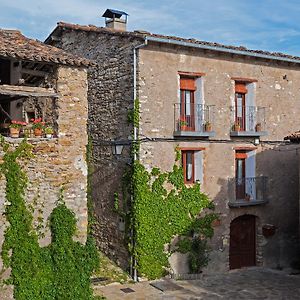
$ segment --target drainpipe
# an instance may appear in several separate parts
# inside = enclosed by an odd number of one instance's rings
[[[145,47],[147,44],[147,38],[145,38],[144,43],[139,45],[135,46],[133,50],[133,65],[134,79],[133,96],[133,100],[135,104],[135,102],[137,95],[137,51],[141,48]],[[137,270],[136,268],[137,262],[135,257],[131,256],[130,261],[131,259],[131,268],[130,266],[131,272],[131,277],[132,275],[134,281],[136,282],[138,281],[137,274]],[[134,135],[133,140],[134,144],[137,141],[138,137],[138,129],[135,125],[133,129],[134,131]],[[131,236],[132,234],[132,240],[133,246],[135,243],[134,236],[134,232],[132,228]],[[134,153],[134,161],[138,158],[137,153]],[[134,201],[133,196],[131,196],[132,203]]]

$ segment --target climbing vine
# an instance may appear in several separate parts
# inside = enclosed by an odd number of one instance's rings
[[[213,230],[211,224],[218,216],[212,212],[208,213],[204,213],[204,209],[212,210],[214,207],[212,203],[205,194],[200,191],[200,185],[196,184],[190,187],[185,187],[182,167],[175,164],[172,171],[163,173],[157,168],[153,169],[150,174],[143,165],[136,161],[134,164],[132,180],[133,184],[134,205],[133,206],[133,226],[135,230],[135,239],[134,254],[138,262],[137,268],[140,274],[152,279],[160,277],[164,275],[168,266],[168,256],[170,253],[165,249],[165,245],[170,243],[172,238],[176,235],[185,236],[188,243],[188,250],[190,253],[190,259],[191,271],[196,272],[208,262],[207,249],[205,239],[213,236]],[[196,255],[197,249],[201,251]]]
[[[61,194],[56,207],[52,212],[49,218],[52,240],[48,247],[40,247],[38,241],[38,235],[32,226],[33,220],[32,212],[26,207],[25,192],[28,182],[27,177],[20,164],[20,160],[32,157],[31,147],[24,139],[16,149],[10,149],[9,144],[5,142],[3,137],[0,137],[0,143],[4,152],[3,160],[0,169],[6,180],[6,198],[5,215],[9,225],[5,232],[4,241],[2,248],[1,256],[6,267],[11,267],[11,276],[7,283],[14,284],[14,298],[18,300],[33,299],[37,300],[58,299],[93,299],[90,283],[90,275],[98,263],[98,255],[93,241],[89,236],[85,245],[73,241],[72,237],[76,229],[76,219],[74,213],[66,207]]]
[[[133,201],[129,215],[128,213],[130,226],[132,234],[129,249],[137,262],[137,269],[140,275],[143,275],[151,279],[163,276],[169,266],[168,261],[168,256],[171,255],[171,251],[166,251],[166,245],[169,244],[174,236],[179,235],[180,237],[176,250],[185,253],[189,253],[190,272],[199,272],[208,262],[208,249],[206,239],[212,237],[213,233],[212,224],[213,220],[218,218],[216,214],[208,211],[214,209],[214,205],[205,194],[201,192],[199,183],[187,188],[184,183],[183,170],[180,164],[181,158],[181,150],[176,146],[175,153],[175,163],[171,172],[161,172],[159,168],[153,168],[149,173],[145,168],[138,160],[134,161],[131,170],[126,172],[125,178],[127,183],[127,193],[132,195]],[[135,99],[133,111],[129,111],[128,121],[132,123],[137,130],[139,127],[139,101]],[[132,146],[133,154],[138,154],[140,145],[139,141],[135,141]]]

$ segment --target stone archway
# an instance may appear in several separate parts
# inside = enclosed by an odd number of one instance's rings
[[[256,217],[253,215],[243,215],[236,218],[231,222],[230,227],[230,238],[229,257],[229,261],[230,269],[236,269],[244,267],[255,266],[256,264]]]

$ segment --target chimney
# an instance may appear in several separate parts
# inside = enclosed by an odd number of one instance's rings
[[[113,9],[107,9],[103,15],[101,16],[106,18],[105,19],[106,27],[109,28],[116,29],[114,30],[126,31],[127,20],[128,14],[122,11],[115,10]],[[120,18],[123,16],[124,16],[124,18]]]

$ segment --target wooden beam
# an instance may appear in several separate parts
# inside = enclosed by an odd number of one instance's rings
[[[38,97],[58,97],[58,94],[51,88],[33,87],[25,86],[5,85],[0,85],[0,94],[9,95],[17,95],[27,97],[31,96]]]
[[[21,71],[22,74],[26,74],[35,76],[40,77],[45,77],[49,75],[49,73],[42,71],[38,70],[28,69],[22,68]]]

